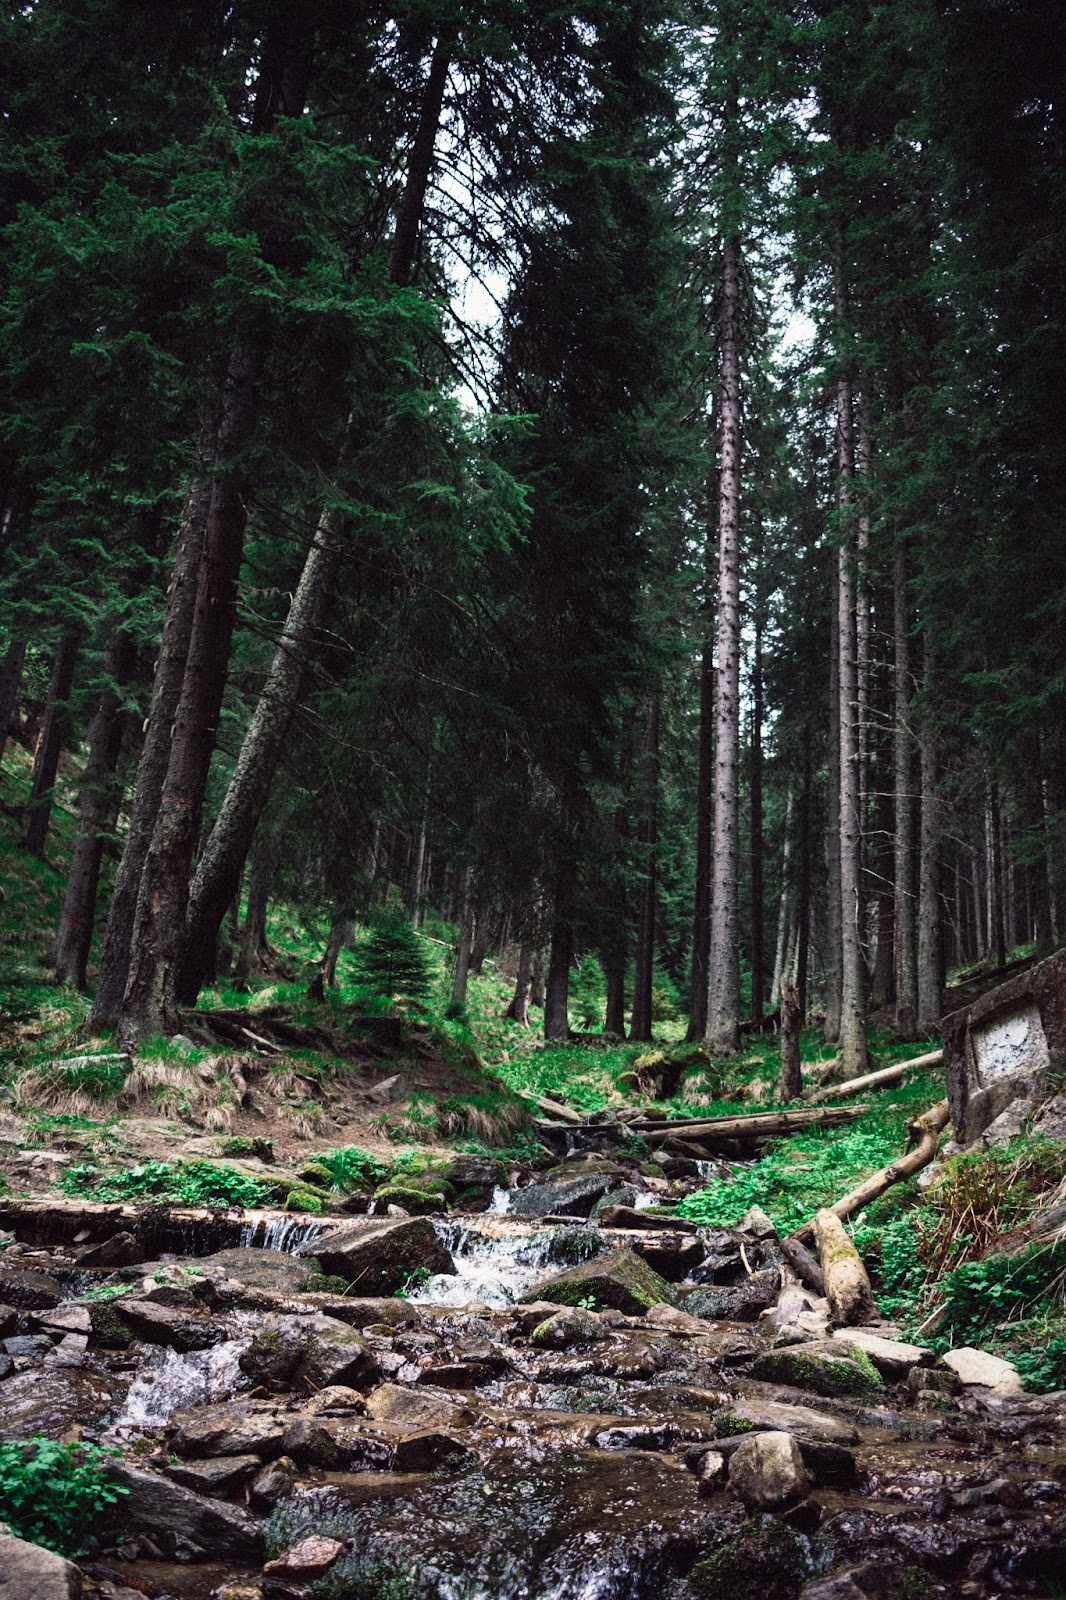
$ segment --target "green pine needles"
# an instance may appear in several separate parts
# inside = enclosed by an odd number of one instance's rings
[[[355,955],[355,977],[358,985],[390,1000],[423,1000],[431,988],[432,973],[424,942],[411,923],[406,918],[390,917],[380,919]]]

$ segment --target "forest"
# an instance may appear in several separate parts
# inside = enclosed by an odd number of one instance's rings
[[[100,1597],[123,1592],[87,1529],[107,1504],[148,1505],[125,1557],[149,1593],[193,1600],[181,1563],[209,1560],[218,1595],[410,1600],[657,1596],[829,1600],[835,1569],[879,1560],[881,1532],[821,1539],[809,1492],[833,1475],[780,1396],[724,1433],[683,1432],[732,1372],[832,1398],[893,1382],[901,1439],[965,1425],[980,1463],[995,1455],[996,1402],[1024,1405],[1037,1436],[1066,1380],[1066,641],[1066,12],[1049,0],[302,0],[23,0],[0,10],[0,1221],[0,1313],[10,1351],[0,1365],[0,1517]],[[379,1472],[386,1444],[205,1445],[187,1411],[244,1394],[267,1395],[369,1390],[397,1473],[413,1422],[451,1442],[410,1472],[475,1471],[457,1411],[410,1412],[412,1384],[576,1418],[597,1394],[601,1432],[565,1435],[573,1460],[651,1450],[665,1533],[627,1530],[622,1566],[545,1555],[472,1576],[395,1558],[415,1537],[402,1512],[312,1502],[339,1471]],[[222,1315],[294,1317],[284,1294],[396,1348],[397,1305],[496,1308],[443,1337],[492,1344],[507,1306],[555,1376],[452,1349],[421,1380],[374,1355],[390,1407],[354,1359],[271,1368],[265,1341]],[[1062,1488],[1010,1546],[898,1547],[899,1590],[851,1585],[845,1600],[1052,1593],[1066,1544]],[[168,1458],[256,1459],[230,1482],[178,1474],[185,1493],[239,1495],[228,1525],[181,1520],[149,1469],[101,1464],[136,1431]],[[683,1390],[671,1443],[642,1444],[625,1384],[662,1368]],[[132,1388],[67,1437],[121,1367],[107,1340],[146,1354],[170,1408]],[[753,1427],[794,1487],[761,1501],[725,1447]],[[588,1462],[589,1485],[540,1484],[552,1527],[627,1487]],[[566,1376],[574,1351],[670,1335],[688,1355],[654,1355]],[[371,1266],[340,1240],[366,1211],[417,1231]],[[43,1417],[12,1389],[42,1361],[81,1385]],[[684,1485],[715,1525],[683,1556],[685,1510],[664,1461],[703,1448]],[[70,1506],[27,1521],[33,1473],[70,1475]],[[207,1297],[166,1263],[221,1254],[233,1275]],[[1010,1366],[993,1380],[928,1366],[957,1352]],[[369,1273],[377,1314],[364,1323],[335,1304]],[[562,1266],[559,1301],[530,1289],[532,1264]],[[861,1492],[905,1468],[869,1462],[859,1419]],[[617,1242],[624,1290],[604,1271],[566,1293]],[[523,1323],[523,1293],[565,1320]],[[948,1482],[961,1518],[979,1491]],[[453,1229],[501,1211],[497,1233]]]

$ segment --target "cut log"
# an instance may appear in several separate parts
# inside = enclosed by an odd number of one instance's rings
[[[879,1320],[868,1275],[856,1247],[846,1233],[840,1219],[825,1207],[816,1213],[813,1225],[814,1234],[825,1282],[825,1291],[833,1321],[839,1326],[856,1326]]]
[[[830,1086],[821,1090],[812,1097],[812,1105],[831,1099],[848,1097],[871,1088],[899,1081],[910,1071],[928,1068],[940,1064],[943,1059],[943,1049],[936,1049],[925,1054],[846,1082]]]
[[[757,1113],[710,1119],[675,1119],[666,1123],[646,1121],[630,1123],[629,1127],[652,1146],[668,1138],[701,1139],[711,1136],[735,1138],[764,1138],[791,1133],[814,1126],[837,1126],[865,1115],[868,1106],[807,1109],[783,1112]]]
[[[821,1266],[805,1245],[792,1235],[780,1240],[781,1253],[805,1286],[821,1298],[825,1293],[825,1279]]]
[[[517,1090],[519,1097],[538,1107],[548,1118],[576,1125],[582,1124],[585,1120],[583,1115],[564,1105],[531,1091]]]
[[[891,1186],[912,1176],[932,1161],[937,1151],[940,1135],[948,1122],[948,1103],[946,1098],[907,1125],[913,1148],[898,1160],[881,1169],[829,1208],[838,1219],[845,1220],[878,1198]],[[789,1236],[804,1242],[812,1235],[813,1224],[806,1224]]]

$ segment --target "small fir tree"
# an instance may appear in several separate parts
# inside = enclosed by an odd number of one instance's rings
[[[402,917],[378,922],[355,957],[356,983],[390,999],[421,1000],[430,990],[432,976],[423,941],[410,922]]]

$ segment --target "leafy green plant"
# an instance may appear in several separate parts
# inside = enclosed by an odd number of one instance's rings
[[[154,1199],[178,1204],[233,1207],[254,1207],[264,1204],[271,1196],[271,1186],[229,1168],[202,1161],[178,1163],[149,1161],[116,1173],[104,1174],[96,1167],[84,1164],[67,1167],[60,1181],[65,1193],[107,1201]]]
[[[408,1299],[412,1293],[422,1286],[432,1274],[426,1266],[418,1266],[410,1273],[401,1287],[395,1291],[394,1298]]]
[[[9,1524],[16,1535],[64,1555],[78,1555],[84,1538],[98,1513],[130,1491],[108,1480],[109,1461],[119,1453],[90,1444],[65,1445],[36,1435],[31,1441],[0,1441],[0,1517]]]
[[[347,1146],[316,1154],[307,1166],[321,1168],[336,1190],[345,1191],[378,1187],[389,1169],[380,1159],[358,1146]]]

